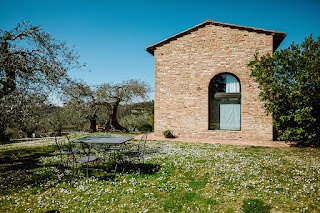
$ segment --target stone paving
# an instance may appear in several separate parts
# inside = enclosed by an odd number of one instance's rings
[[[148,140],[170,141],[189,142],[208,143],[231,144],[229,145],[240,145],[259,146],[279,147],[289,147],[293,144],[291,143],[287,143],[280,141],[252,141],[244,140],[246,141],[232,140],[223,140],[203,139],[199,139],[181,138],[181,137],[170,139],[171,138],[166,138],[163,136],[155,136],[154,133],[150,133],[149,135],[148,133]],[[141,135],[137,135],[136,134],[135,139],[140,139],[141,137]]]

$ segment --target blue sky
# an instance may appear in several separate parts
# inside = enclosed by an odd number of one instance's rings
[[[33,0],[16,0],[12,1],[0,0],[1,5],[0,22],[0,30],[10,30],[17,26],[17,23],[26,20],[30,21],[33,25],[40,26],[47,32],[60,41],[66,41],[69,46],[76,46],[76,50],[80,56],[80,62],[87,64],[86,68],[82,70],[75,70],[69,73],[74,77],[82,79],[92,85],[104,83],[118,83],[130,79],[141,79],[154,86],[154,66],[153,56],[146,52],[145,48],[162,40],[196,25],[208,19],[219,22],[285,32],[287,36],[278,49],[287,48],[292,42],[299,43],[312,33],[314,37],[320,36],[320,0],[241,0],[225,0],[221,1],[209,0],[116,0]],[[152,93],[150,99],[154,99]]]

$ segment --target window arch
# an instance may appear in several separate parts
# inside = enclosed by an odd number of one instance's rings
[[[239,79],[235,75],[227,73],[221,73],[212,78],[209,87],[209,130],[241,130],[241,85]]]

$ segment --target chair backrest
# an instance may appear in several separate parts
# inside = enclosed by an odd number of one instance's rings
[[[60,152],[60,154],[70,154],[74,155],[75,153],[73,149],[73,145],[70,140],[68,136],[63,137],[59,137],[55,136],[55,141],[56,145],[58,148]]]
[[[62,142],[59,140],[58,139],[56,135],[54,138],[55,139],[55,143],[59,151],[62,151],[62,146],[63,148]]]
[[[138,147],[139,152],[143,155],[145,154],[146,147],[146,143],[148,138],[148,133],[144,133],[141,138],[139,142]]]
[[[69,135],[65,135],[65,136],[67,140],[66,139],[66,144],[65,144],[68,151],[73,151],[73,147],[75,145],[71,143],[73,142],[71,142],[69,137],[67,136]]]
[[[55,136],[55,143],[61,154],[64,151],[70,151],[71,147],[69,145],[68,141],[67,141],[63,138]]]
[[[80,142],[81,147],[81,151],[80,152],[81,156],[90,156],[92,147],[88,144],[84,142]]]

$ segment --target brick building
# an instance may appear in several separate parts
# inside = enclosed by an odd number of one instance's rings
[[[215,22],[208,20],[200,24],[151,46],[147,47],[147,51],[154,56],[155,64],[155,135],[162,135],[162,131],[169,129],[173,130],[176,135],[186,138],[198,138],[245,140],[273,140],[272,115],[267,115],[259,98],[259,90],[253,78],[250,77],[250,70],[247,65],[257,52],[260,54],[273,53],[285,37],[285,33]]]

